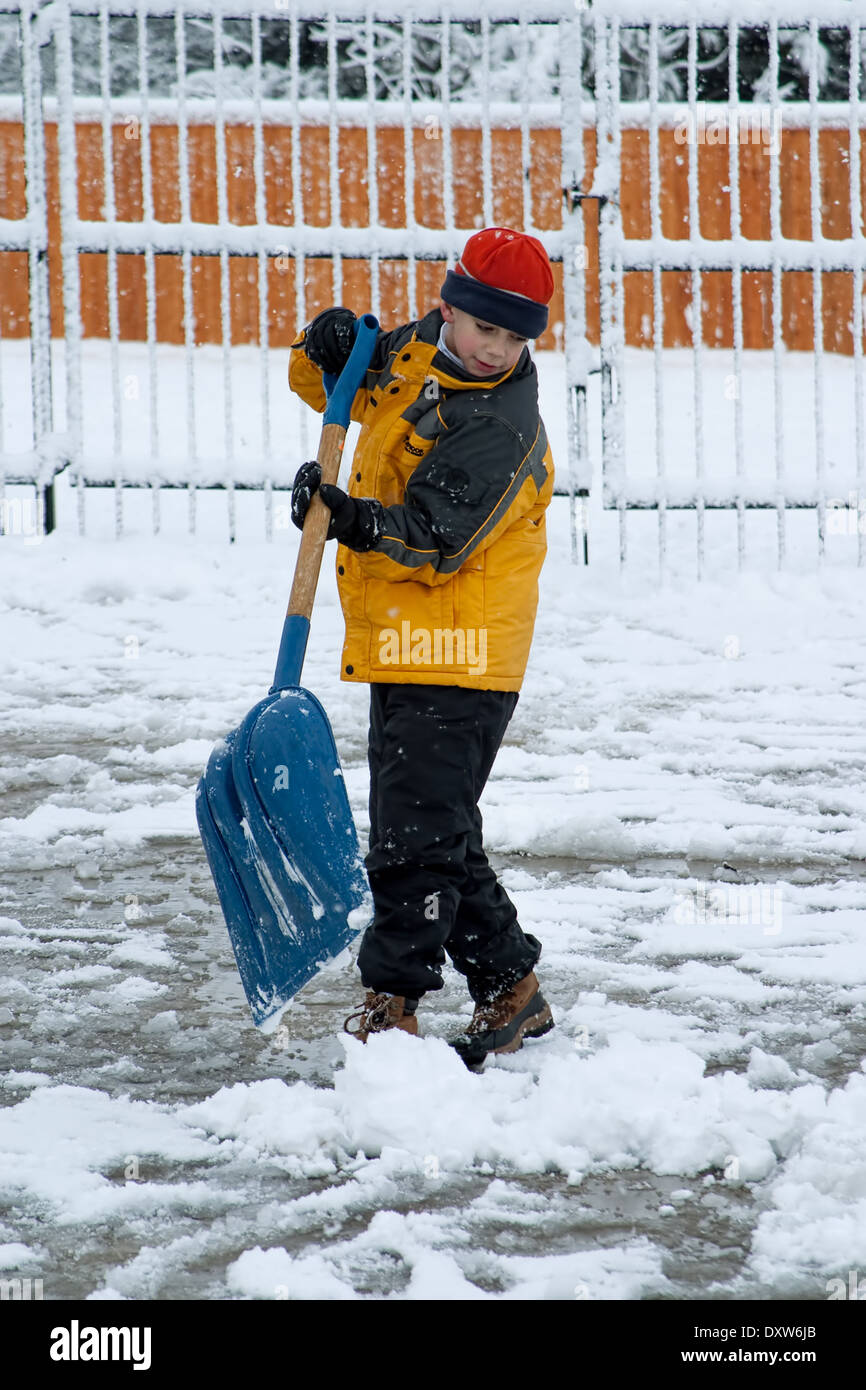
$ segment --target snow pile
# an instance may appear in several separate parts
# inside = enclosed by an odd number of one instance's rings
[[[643,1167],[655,1173],[689,1176],[726,1165],[735,1155],[740,1181],[763,1179],[826,1105],[823,1087],[805,1084],[788,1093],[754,1090],[746,1076],[727,1072],[705,1078],[703,1061],[681,1044],[653,1043],[620,1031],[600,1051],[581,1057],[561,1036],[556,1049],[546,1048],[539,1076],[531,1070],[535,1047],[510,1063],[492,1068],[480,1084],[443,1041],[373,1037],[364,1049],[347,1040],[345,1069],[336,1074],[334,1092],[273,1081],[229,1088],[186,1113],[186,1119],[219,1136],[279,1158],[289,1172],[300,1172],[324,1153],[341,1163],[360,1154],[377,1158],[379,1172],[459,1172],[483,1163],[517,1173],[563,1172],[576,1185],[586,1173]]]
[[[774,1179],[767,1193],[773,1207],[760,1216],[752,1242],[751,1266],[759,1279],[779,1281],[783,1273],[793,1282],[804,1267],[822,1271],[863,1270],[866,1259],[866,1175],[862,1158],[866,1141],[866,1075],[854,1073],[845,1086],[829,1095],[823,1119],[809,1129],[796,1153]]]

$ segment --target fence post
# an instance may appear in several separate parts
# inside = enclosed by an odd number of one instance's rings
[[[560,98],[562,113],[563,242],[562,253],[565,324],[565,362],[569,500],[572,561],[577,562],[580,532],[583,564],[588,564],[588,500],[591,481],[591,465],[588,454],[587,405],[588,355],[587,351],[585,286],[587,266],[581,188],[585,172],[582,100],[582,53],[583,31],[581,17],[577,14],[560,22]]]
[[[79,274],[78,187],[71,31],[72,15],[67,7],[57,7],[52,16],[56,66],[57,106],[57,137],[61,226],[61,258],[63,281],[64,357],[66,389],[66,432],[69,461],[74,469],[81,467],[82,419],[81,342],[82,331]],[[79,532],[84,535],[84,489],[79,485]]]
[[[619,19],[616,14],[607,19],[600,13],[595,14],[595,62],[597,134],[597,159],[592,193],[599,198],[599,253],[602,467],[605,505],[617,505],[620,519],[620,560],[625,561],[626,545],[625,500],[622,494],[625,460],[623,375],[624,325],[622,233],[619,191],[621,148],[619,48]]]
[[[49,444],[53,423],[47,235],[47,204],[45,184],[45,149],[39,30],[40,14],[23,5],[19,15],[20,25],[22,76],[22,105],[25,165],[26,202],[28,225],[28,278],[30,338],[31,399],[33,448],[37,463],[35,479],[36,502],[44,534],[54,529],[54,503],[53,484],[45,479],[57,470],[57,461],[49,457]]]

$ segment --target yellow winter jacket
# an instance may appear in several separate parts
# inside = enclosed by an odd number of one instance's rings
[[[538,412],[536,368],[527,349],[509,372],[492,379],[474,379],[436,348],[443,317],[437,308],[419,321],[380,335],[364,384],[355,397],[351,417],[361,425],[348,491],[352,496],[378,499],[386,522],[372,550],[356,551],[339,544],[336,558],[339,590],[346,626],[341,677],[352,681],[431,684],[518,691],[525,672],[537,610],[538,578],[546,551],[545,512],[553,492],[553,462]],[[324,411],[326,400],[321,371],[304,353],[305,331],[293,345],[289,374],[291,388],[316,410]]]

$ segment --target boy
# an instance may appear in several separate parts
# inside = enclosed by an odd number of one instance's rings
[[[528,656],[537,605],[537,581],[546,551],[544,513],[553,491],[553,464],[537,405],[537,373],[526,343],[545,329],[554,284],[548,256],[537,239],[507,228],[487,228],[471,237],[455,270],[447,272],[440,306],[418,321],[380,335],[364,385],[356,395],[351,416],[362,425],[349,492],[323,484],[317,463],[303,464],[292,488],[292,518],[300,528],[316,490],[332,513],[328,537],[338,539],[337,574],[346,627],[341,677],[370,683],[370,839],[366,865],[376,913],[362,940],[358,962],[367,997],[344,1027],[361,1038],[393,1027],[417,1035],[415,1009],[425,991],[440,989],[446,950],[476,1003],[473,1020],[453,1044],[471,1070],[480,1069],[488,1053],[512,1052],[554,1026],[533,970],[542,946],[518,925],[517,913],[485,857],[478,802],[516,703]],[[326,405],[321,372],[339,373],[354,344],[354,315],[342,307],[320,313],[293,344],[289,385],[318,411]]]

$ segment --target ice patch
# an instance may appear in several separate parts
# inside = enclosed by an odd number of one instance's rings
[[[294,1259],[283,1249],[262,1250],[259,1246],[245,1252],[228,1268],[226,1278],[229,1289],[236,1294],[258,1299],[346,1300],[357,1297],[352,1288],[335,1275],[328,1261],[321,1254]]]
[[[141,1002],[167,992],[168,986],[151,981],[139,976],[130,976],[111,988],[110,994],[126,1003]]]
[[[31,1252],[30,1247],[18,1242],[0,1244],[0,1269],[17,1269],[38,1257]]]
[[[161,967],[172,967],[174,963],[172,956],[165,948],[166,937],[161,933],[130,936],[110,952],[109,959],[121,963],[131,963]]]
[[[26,1195],[44,1205],[56,1224],[70,1225],[108,1219],[112,1213],[156,1211],[167,1203],[189,1203],[203,1210],[213,1209],[218,1194],[208,1191],[207,1184],[153,1184],[146,1182],[148,1154],[180,1162],[213,1158],[215,1145],[156,1103],[109,1097],[103,1092],[72,1086],[40,1087],[16,1105],[0,1110],[0,1191],[12,1202],[20,1202]],[[143,1182],[123,1182],[122,1174],[131,1154],[138,1157]],[[120,1181],[112,1181],[101,1170],[116,1167]]]

